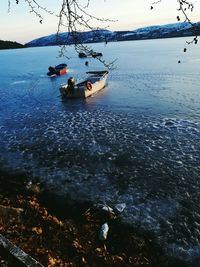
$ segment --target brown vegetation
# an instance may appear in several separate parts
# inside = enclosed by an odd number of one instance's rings
[[[21,177],[14,178],[14,176],[8,177],[1,173],[0,182],[0,213],[1,217],[0,224],[0,232],[8,239],[42,264],[47,267],[56,266],[62,267],[73,266],[91,266],[93,267],[100,266],[167,266],[162,263],[164,260],[152,244],[152,240],[147,240],[134,233],[133,229],[126,226],[121,225],[119,221],[110,217],[106,213],[104,214],[93,211],[85,213],[80,212],[80,216],[73,216],[73,212],[69,207],[66,213],[68,219],[61,219],[53,214],[39,202],[40,189],[40,185],[36,184],[27,186],[26,181]],[[99,240],[99,231],[102,224],[105,220],[109,222],[109,231],[107,240],[103,242]],[[18,265],[12,265],[13,260],[0,252],[1,267],[13,267]]]

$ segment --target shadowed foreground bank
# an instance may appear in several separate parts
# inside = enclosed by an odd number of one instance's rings
[[[4,172],[0,172],[0,233],[13,243],[19,247],[25,252],[45,266],[57,266],[61,267],[74,266],[90,266],[94,267],[99,266],[153,266],[157,267],[162,266],[184,266],[183,263],[173,262],[162,255],[162,251],[155,245],[152,238],[145,233],[143,238],[131,228],[120,223],[120,218],[113,218],[109,213],[96,211],[91,209],[90,212],[85,212],[89,205],[55,202],[53,196],[45,191],[39,183],[31,184],[27,180],[22,174],[16,175],[9,175]],[[22,266],[5,251],[0,249],[0,266],[5,267],[11,267]],[[101,226],[104,222],[108,222],[109,226],[108,236],[106,241],[99,241],[99,233]]]

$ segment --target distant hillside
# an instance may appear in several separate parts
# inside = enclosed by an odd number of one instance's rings
[[[25,46],[19,43],[10,41],[6,41],[0,40],[0,49],[13,49],[20,48],[24,48]]]
[[[167,38],[178,37],[200,35],[200,22],[195,23],[195,28],[191,26],[191,24],[187,22],[183,22],[181,23],[177,23],[164,25],[160,25],[145,27],[130,31],[116,31],[100,30],[84,32],[76,32],[75,38],[71,36],[68,32],[62,33],[58,35],[54,34],[36,39],[33,40],[25,45],[31,47],[38,46],[47,46],[67,44],[79,43],[83,43],[106,42],[104,41],[113,42],[117,41],[138,40],[150,39],[163,38]]]

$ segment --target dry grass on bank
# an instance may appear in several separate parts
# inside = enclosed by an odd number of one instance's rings
[[[97,213],[82,214],[78,219],[70,216],[71,209],[66,210],[68,219],[62,220],[53,214],[39,202],[40,186],[35,185],[27,191],[26,182],[11,177],[5,177],[5,175],[1,175],[0,184],[0,233],[11,241],[46,267],[50,267],[55,266],[59,267],[78,266],[104,267],[109,266],[152,266],[156,267],[161,266],[168,266],[163,264],[164,260],[156,250],[152,246],[151,240],[145,240],[134,233],[131,228],[123,226],[119,222],[101,214],[101,216]],[[107,240],[103,242],[99,240],[99,232],[101,225],[107,220],[110,227]],[[8,258],[3,253],[0,258],[2,267],[16,267],[16,265],[12,265],[12,259]]]

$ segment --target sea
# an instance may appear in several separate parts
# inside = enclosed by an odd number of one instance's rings
[[[185,45],[189,38],[165,39],[91,44],[95,51],[103,53],[103,59],[107,64],[114,61],[114,66],[109,72],[106,88],[87,99],[66,100],[60,96],[59,87],[72,77],[78,82],[86,78],[86,71],[107,69],[102,63],[93,58],[79,58],[73,47],[67,47],[65,57],[59,57],[60,46],[6,50],[0,50],[0,165],[7,170],[26,173],[30,179],[38,179],[57,195],[73,201],[102,203],[113,207],[118,204],[124,203],[126,207],[121,214],[122,221],[136,227],[138,231],[151,233],[167,255],[184,261],[189,266],[200,266],[200,88],[200,52],[199,45]],[[69,74],[51,78],[46,75],[49,66],[54,66],[61,63],[68,63]],[[187,53],[182,52],[187,46]],[[86,59],[90,64],[85,65]]]

